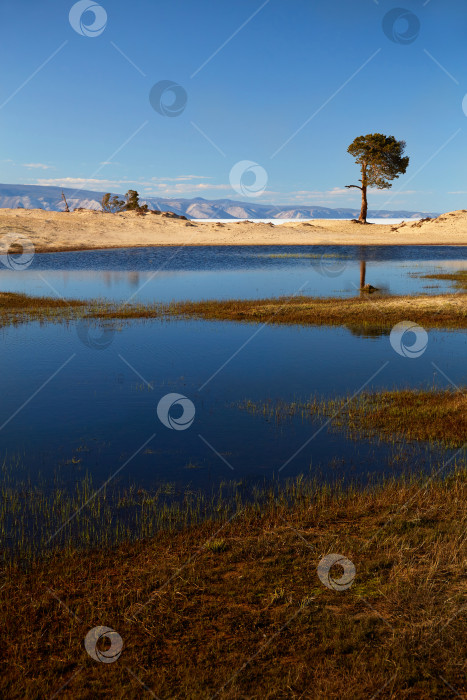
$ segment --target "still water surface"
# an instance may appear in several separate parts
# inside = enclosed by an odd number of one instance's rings
[[[460,332],[430,331],[427,350],[416,360],[399,356],[391,347],[388,335],[369,337],[355,329],[283,327],[197,321],[135,321],[106,334],[104,348],[93,348],[92,336],[101,332],[91,328],[88,345],[74,323],[53,325],[33,323],[1,330],[0,342],[3,371],[0,376],[0,445],[2,457],[17,458],[17,478],[46,479],[52,488],[56,476],[70,488],[88,472],[97,485],[120,470],[113,483],[124,487],[133,483],[145,488],[165,482],[205,489],[225,480],[285,478],[304,473],[320,474],[322,478],[353,477],[397,471],[394,453],[401,448],[363,440],[355,443],[326,427],[313,437],[322,424],[295,418],[282,425],[239,409],[239,404],[248,398],[255,401],[305,399],[313,395],[330,397],[379,388],[465,385],[466,334]],[[463,248],[417,247],[360,249],[356,247],[290,248],[223,248],[145,249],[37,255],[30,270],[22,272],[0,271],[0,289],[50,295],[54,291],[66,297],[103,297],[121,300],[133,295],[134,301],[269,296],[295,292],[308,281],[304,294],[354,296],[363,254],[367,262],[367,281],[389,293],[438,292],[453,289],[447,284],[411,276],[441,269],[453,271],[466,266]],[[155,414],[160,398],[172,392],[186,396],[195,404],[195,420],[187,430],[169,430]],[[415,468],[428,468],[435,452],[422,445],[416,448]],[[312,253],[320,257],[273,257]],[[139,448],[154,434],[144,450]]]
[[[365,260],[367,268],[366,281],[385,292],[395,294],[418,293],[438,293],[450,290],[447,282],[420,279],[416,276],[439,271],[451,271],[467,267],[465,249],[461,247],[417,246],[396,247],[328,246],[226,246],[196,247],[192,246],[129,249],[36,255],[30,269],[19,273],[0,268],[0,291],[22,291],[37,295],[59,294],[67,298],[105,298],[117,300],[152,301],[168,301],[176,299],[235,298],[255,298],[293,294],[300,290],[312,296],[352,296],[356,294],[360,280],[360,263]]]

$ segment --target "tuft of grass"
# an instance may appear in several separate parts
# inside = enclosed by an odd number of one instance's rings
[[[202,466],[198,464],[191,461],[185,465],[185,469],[190,470],[198,470],[203,468]]]
[[[226,551],[228,549],[228,545],[225,539],[221,538],[217,539],[213,539],[208,541],[205,546],[209,551],[217,553]]]

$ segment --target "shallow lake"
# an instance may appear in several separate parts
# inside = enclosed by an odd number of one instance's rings
[[[0,291],[21,291],[36,295],[58,295],[68,298],[105,298],[117,300],[145,301],[195,300],[211,298],[255,298],[302,293],[314,296],[354,296],[359,290],[361,261],[366,262],[366,281],[385,293],[400,294],[445,292],[451,288],[447,282],[423,279],[418,276],[436,271],[453,271],[467,267],[465,248],[430,246],[379,247],[345,246],[229,246],[198,247],[192,246],[129,249],[36,255],[30,268],[19,273],[0,268]]]
[[[0,443],[2,456],[16,462],[15,475],[19,478],[43,479],[52,486],[57,478],[69,488],[89,472],[97,485],[118,472],[112,482],[123,487],[133,483],[145,488],[164,482],[205,489],[225,480],[286,478],[309,472],[331,479],[395,473],[399,467],[401,446],[351,440],[316,421],[302,421],[300,416],[281,424],[240,409],[243,401],[306,399],[312,395],[331,397],[379,388],[465,385],[466,334],[459,332],[430,331],[425,352],[415,360],[396,354],[387,334],[374,337],[346,328],[309,328],[194,321],[137,321],[104,331],[74,323],[56,325],[33,323],[1,330],[0,342],[3,371],[0,378]],[[417,293],[429,282],[438,286],[437,292],[453,289],[447,284],[410,276],[441,270],[453,271],[465,267],[465,249],[432,247],[370,248],[363,251],[355,247],[299,248],[221,248],[145,249],[37,255],[30,270],[20,272],[0,271],[0,290],[17,291],[71,297],[153,300],[275,296],[298,291],[307,280],[303,293],[314,295],[355,295],[362,255],[367,261],[367,281],[391,293]],[[194,421],[183,431],[163,424],[156,413],[160,399],[170,393],[181,394],[193,403]],[[428,468],[436,452],[423,445],[411,449],[416,469]],[[319,257],[275,257],[306,254]]]

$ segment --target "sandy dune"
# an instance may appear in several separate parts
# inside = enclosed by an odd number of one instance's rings
[[[467,245],[467,211],[463,210],[446,214],[424,223],[410,222],[396,226],[388,225],[373,225],[363,226],[349,221],[321,220],[302,221],[277,225],[251,222],[211,223],[198,223],[165,216],[149,214],[142,216],[131,212],[112,214],[86,210],[69,213],[38,210],[0,209],[0,253],[2,239],[11,241],[14,236],[5,234],[21,234],[31,240],[38,252],[124,247],[171,245],[302,245],[335,244],[372,245]]]

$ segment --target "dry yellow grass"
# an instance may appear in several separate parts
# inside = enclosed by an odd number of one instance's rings
[[[290,698],[360,700],[378,696],[387,700],[427,700],[460,697],[467,688],[465,671],[466,557],[466,474],[459,470],[446,480],[396,481],[364,491],[324,489],[312,492],[298,486],[292,505],[274,499],[266,509],[248,508],[222,527],[213,521],[177,532],[159,534],[155,539],[87,553],[63,552],[25,572],[18,567],[5,569],[0,597],[0,622],[2,629],[0,692],[4,698],[70,697],[75,699],[156,697],[161,698]],[[84,638],[91,628],[102,625],[115,629],[124,641],[123,653],[116,663],[104,664],[90,659],[84,648]],[[351,586],[340,592],[324,586],[317,574],[318,563],[328,553],[339,553],[355,564],[356,576]],[[339,567],[330,575],[340,578]]]
[[[356,331],[387,330],[402,320],[409,320],[419,324],[426,328],[467,328],[467,295],[458,293],[441,295],[399,296],[378,297],[365,295],[359,297],[342,299],[336,298],[289,297],[253,300],[232,300],[220,301],[212,300],[197,302],[176,302],[167,307],[167,311],[172,315],[218,320],[224,320],[278,324],[325,325],[345,325]]]
[[[181,318],[278,324],[294,324],[316,326],[347,326],[354,332],[386,332],[402,320],[410,320],[427,328],[441,328],[454,329],[467,327],[467,293],[436,295],[377,297],[365,295],[348,299],[303,297],[289,297],[254,300],[237,300],[138,304],[124,304],[95,301],[66,300],[44,297],[33,297],[22,294],[0,292],[0,326],[33,320],[50,321],[72,320],[83,317],[95,322],[116,320]]]

